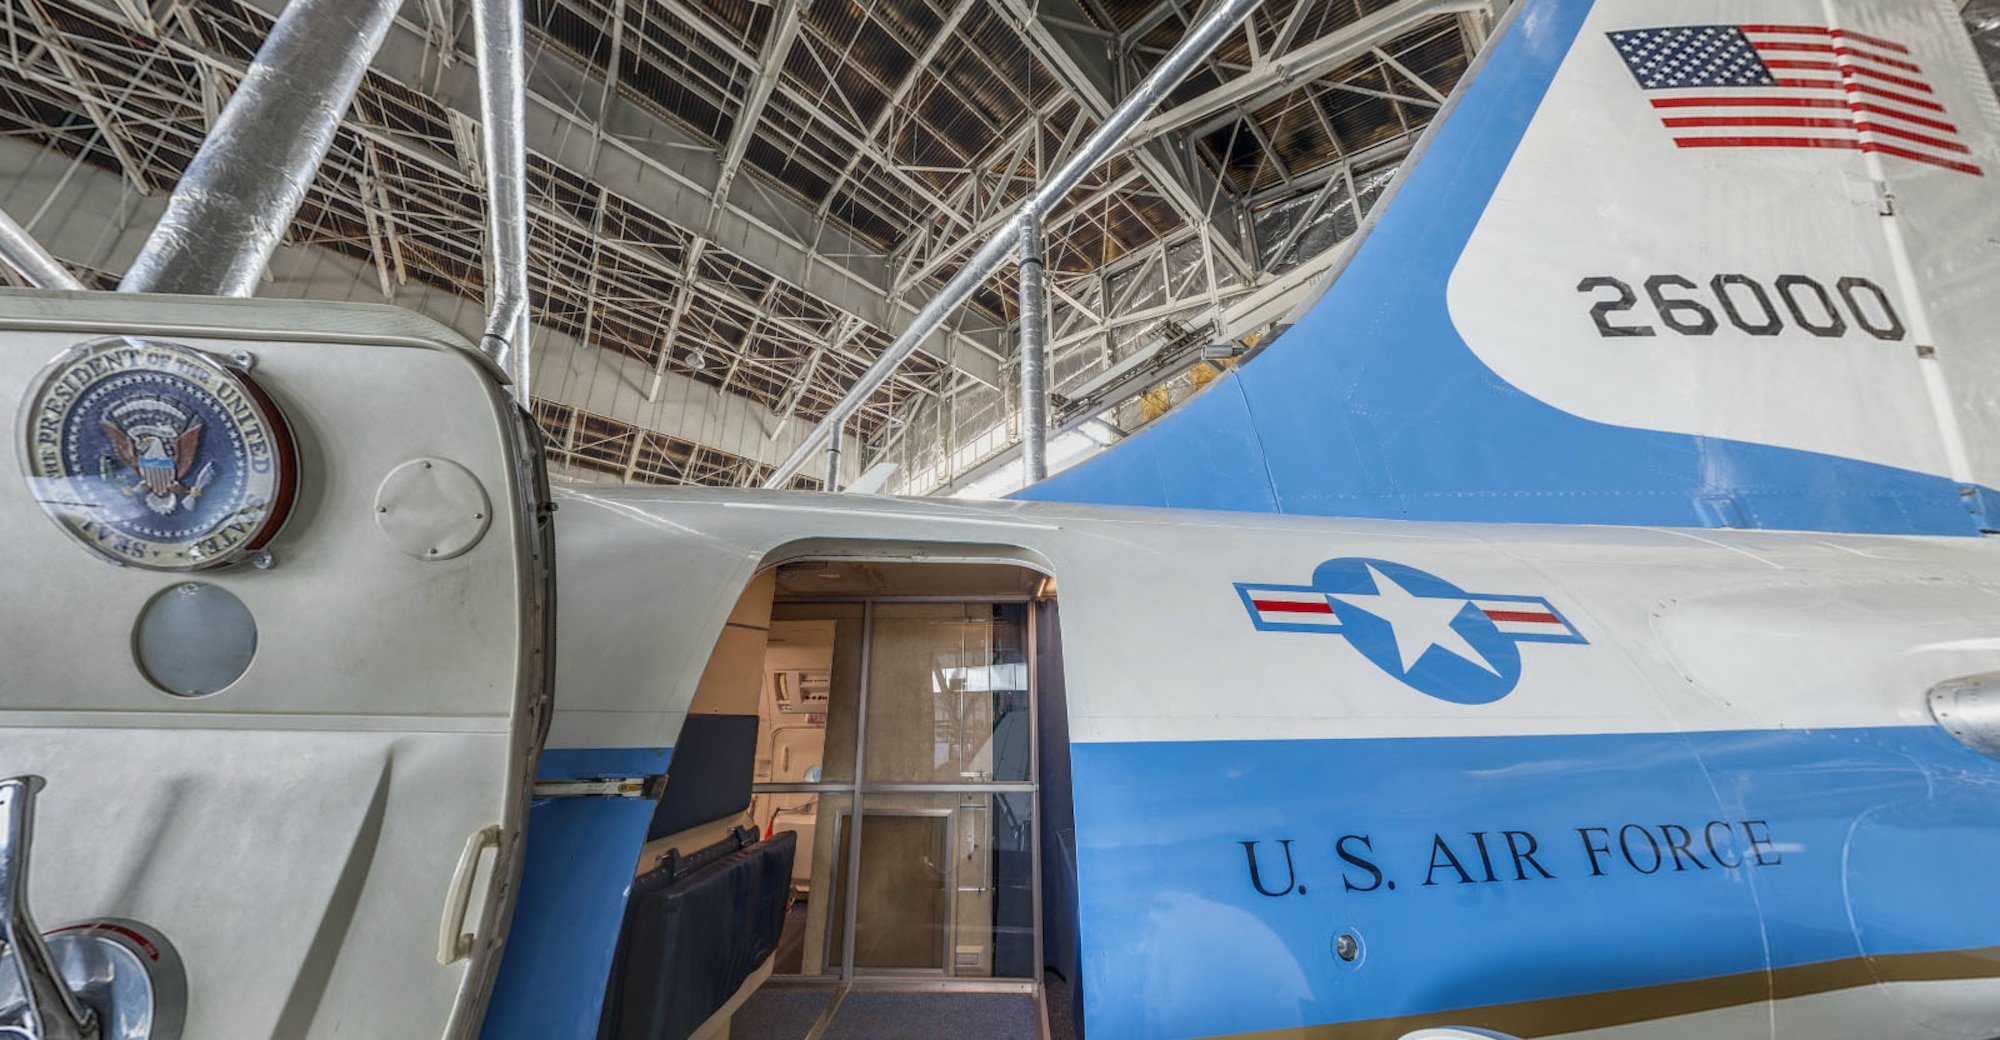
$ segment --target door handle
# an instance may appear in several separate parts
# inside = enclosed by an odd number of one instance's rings
[[[483,852],[489,848],[498,850],[502,831],[498,824],[483,828],[469,836],[460,856],[447,893],[445,911],[440,926],[437,958],[440,965],[449,965],[470,956],[475,946],[476,936],[463,930],[469,909],[473,884]]]

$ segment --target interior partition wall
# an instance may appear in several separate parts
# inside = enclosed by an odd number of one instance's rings
[[[808,855],[814,856],[801,977],[833,981],[971,988],[1031,989],[1041,962],[1037,689],[1035,601],[991,597],[902,599],[780,603],[773,620],[834,620],[835,631],[821,772],[817,783],[758,783],[759,794],[816,797],[818,808]]]

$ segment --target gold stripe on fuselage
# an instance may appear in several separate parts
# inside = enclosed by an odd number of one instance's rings
[[[1779,999],[1795,998],[1884,983],[2000,978],[2000,946],[1957,951],[1861,957],[1650,986],[1431,1013],[1236,1034],[1210,1040],[1394,1040],[1424,1027],[1459,1026],[1496,1030],[1525,1040],[1621,1026]]]

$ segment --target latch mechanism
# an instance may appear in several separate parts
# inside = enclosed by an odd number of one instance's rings
[[[32,845],[36,797],[46,782],[42,777],[30,775],[0,780],[0,945],[0,1033],[32,1040],[179,1040],[186,1013],[186,976],[181,960],[162,934],[138,922],[116,919],[93,920],[58,928],[44,936],[35,924],[28,903],[28,870]]]
[[[604,797],[637,798],[657,801],[664,793],[667,779],[664,775],[573,779],[542,779],[534,782],[533,798],[578,797]]]

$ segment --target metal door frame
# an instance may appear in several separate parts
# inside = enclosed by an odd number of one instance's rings
[[[779,985],[838,984],[938,990],[1039,993],[1044,952],[1042,901],[1040,766],[1040,685],[1037,626],[1038,599],[1033,596],[861,596],[845,595],[786,600],[786,606],[857,604],[863,606],[859,681],[856,702],[853,779],[847,782],[763,783],[753,785],[753,794],[807,793],[850,796],[845,809],[835,808],[837,856],[839,819],[851,819],[847,862],[841,865],[844,888],[844,912],[838,924],[842,959],[838,973],[771,977]],[[854,962],[855,920],[858,908],[859,865],[868,794],[1029,794],[1031,811],[1030,843],[1033,974],[1025,979],[992,976],[959,978],[950,973],[955,964],[957,856],[952,856],[946,928],[946,966],[941,969],[868,969],[857,972]],[[1028,699],[1029,763],[1027,780],[969,783],[867,781],[868,712],[872,679],[875,608],[878,603],[919,604],[1024,604],[1024,653]],[[954,854],[957,810],[890,810],[876,815],[924,815],[943,813],[953,818],[946,831]]]

